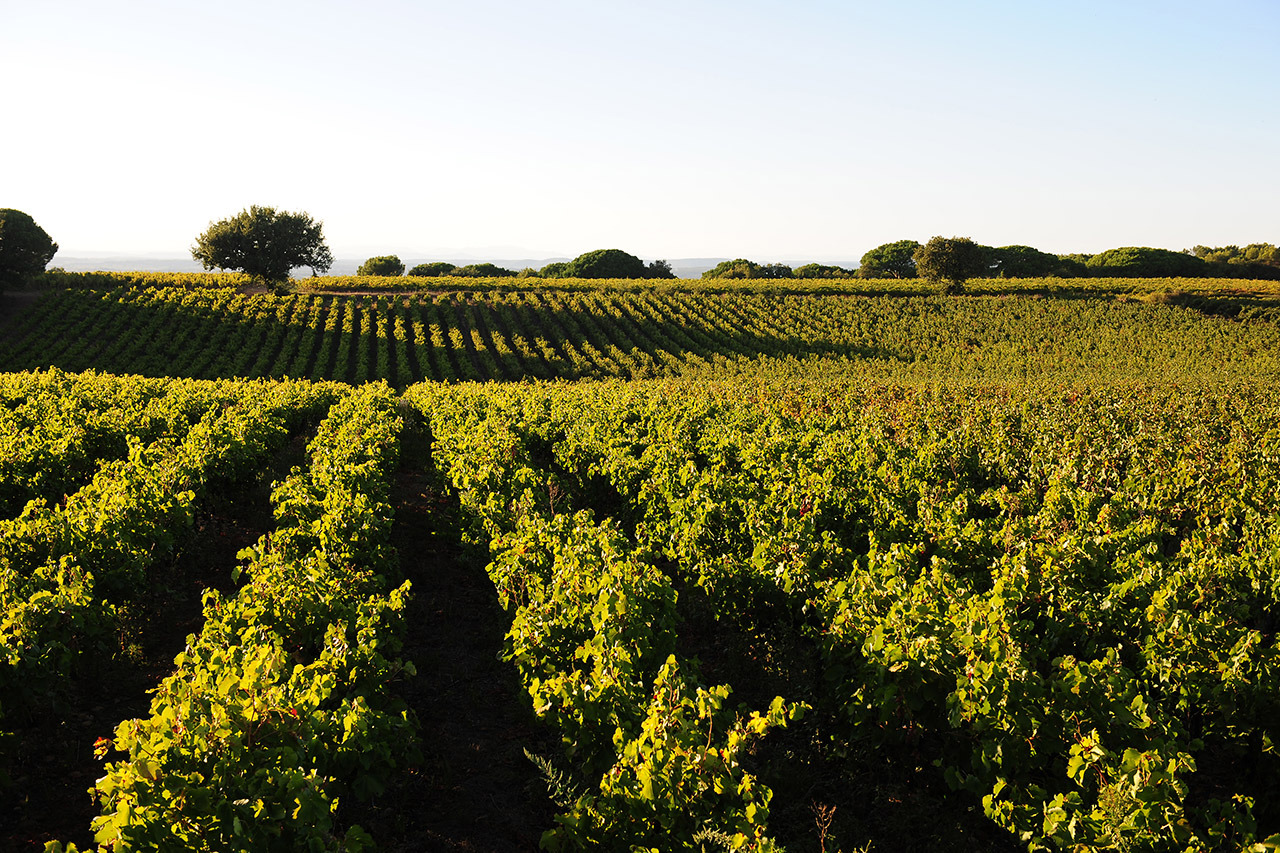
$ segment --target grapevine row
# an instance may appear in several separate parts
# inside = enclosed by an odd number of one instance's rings
[[[284,385],[240,386],[233,397],[227,391],[181,382],[179,394],[189,394],[178,406],[208,409],[195,425],[177,435],[164,435],[147,445],[129,436],[126,457],[101,465],[90,482],[58,504],[33,499],[17,517],[0,522],[0,600],[4,607],[0,638],[5,660],[0,661],[0,694],[6,697],[4,713],[27,709],[66,676],[82,649],[110,634],[118,606],[144,591],[152,564],[172,551],[191,522],[196,505],[212,481],[230,481],[261,465],[266,455],[282,444],[299,416],[326,404],[333,391],[322,386]]]
[[[402,388],[419,381],[615,378],[630,379],[676,374],[703,367],[823,359],[870,377],[989,382],[1044,375],[1116,379],[1233,378],[1277,371],[1280,328],[1266,319],[1231,320],[1176,306],[1128,302],[1009,298],[788,296],[772,294],[530,290],[373,296],[247,295],[232,290],[120,289],[112,291],[65,291],[48,295],[22,317],[0,349],[0,368],[13,370],[51,367],[207,378],[307,377],[359,383],[380,379]]]
[[[770,730],[800,716],[803,708],[776,698],[763,714],[729,705],[730,687],[700,685],[697,662],[676,656],[676,596],[672,581],[641,551],[632,547],[614,521],[597,522],[590,510],[568,504],[555,511],[555,475],[535,451],[541,441],[532,410],[523,410],[519,398],[445,393],[440,386],[419,386],[406,393],[406,400],[428,419],[433,439],[433,464],[445,472],[474,521],[478,542],[492,557],[488,570],[503,606],[513,615],[504,654],[519,670],[536,714],[559,730],[580,791],[542,841],[549,850],[696,850],[710,838],[742,850],[775,850],[766,829],[772,792],[743,767],[743,759],[753,742]]]
[[[587,625],[592,608],[575,602],[577,564],[589,564],[588,578],[608,577],[610,564],[661,554],[707,592],[721,617],[763,634],[797,624],[822,664],[822,695],[799,696],[870,748],[924,752],[948,784],[979,802],[990,819],[1029,847],[1237,849],[1276,841],[1280,674],[1275,643],[1280,537],[1273,496],[1280,492],[1280,400],[1269,386],[1194,393],[1133,389],[1055,395],[749,385],[726,382],[717,389],[639,385],[411,390],[408,396],[431,412],[438,452],[464,502],[487,526],[495,585],[516,614],[508,645],[540,712],[557,719],[572,743],[591,742],[563,684],[580,685],[577,665],[559,657],[584,639],[548,616],[545,601],[577,613],[567,625]],[[639,627],[630,662],[662,644]],[[662,597],[640,585],[625,589],[627,603]],[[626,609],[619,611],[617,643],[631,631]],[[613,518],[573,515],[584,504]],[[655,605],[646,624],[668,612]]]
[[[100,750],[125,756],[109,763],[95,790],[104,812],[94,823],[97,841],[112,850],[255,850],[266,849],[361,850],[372,841],[357,825],[342,827],[334,817],[340,797],[349,794],[366,799],[382,791],[390,772],[412,751],[413,726],[401,704],[387,696],[386,683],[414,670],[395,656],[400,644],[400,615],[409,586],[391,587],[386,576],[391,569],[389,475],[397,459],[400,422],[387,386],[372,385],[347,394],[333,406],[309,448],[309,466],[278,486],[272,498],[280,526],[244,554],[248,581],[234,596],[206,593],[203,630],[175,660],[176,671],[156,689],[149,718],[124,721]]]

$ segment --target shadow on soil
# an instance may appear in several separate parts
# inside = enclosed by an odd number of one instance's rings
[[[412,582],[412,597],[405,615],[407,634],[401,655],[414,663],[418,674],[396,687],[420,723],[422,760],[393,781],[384,795],[371,802],[343,805],[343,819],[366,828],[384,851],[483,851],[490,853],[537,850],[542,833],[553,825],[554,810],[538,772],[523,750],[546,755],[560,748],[557,739],[536,722],[514,668],[498,658],[511,617],[501,609],[493,587],[482,567],[464,557],[456,529],[457,503],[424,469],[422,458],[406,440],[405,463],[396,480],[393,496],[396,513],[392,534],[404,577]]]

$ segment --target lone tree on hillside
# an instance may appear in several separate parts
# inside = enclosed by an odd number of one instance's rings
[[[357,276],[396,277],[403,275],[405,271],[405,266],[396,255],[370,257],[357,270]]]
[[[639,279],[667,279],[675,277],[669,263],[664,260],[655,260],[647,265],[638,257],[619,249],[601,249],[584,253],[565,265],[562,270],[558,265],[550,264],[539,273],[544,277]]]
[[[231,218],[214,223],[200,236],[191,250],[194,259],[201,262],[205,269],[239,270],[268,282],[285,282],[293,268],[310,267],[314,274],[326,273],[333,263],[333,257],[323,238],[321,222],[315,221],[305,212],[291,213],[254,205]]]
[[[968,238],[944,238],[936,235],[915,252],[913,256],[920,276],[930,281],[944,283],[943,292],[949,294],[962,292],[965,280],[981,275],[986,269],[988,262],[988,249]]]
[[[919,242],[912,240],[901,240],[893,243],[883,244],[869,251],[862,256],[858,272],[859,278],[890,278],[901,279],[917,277],[917,269],[914,254],[920,247]]]
[[[58,246],[42,228],[26,213],[13,209],[0,209],[0,284],[18,284],[29,278],[42,272],[58,250]]]

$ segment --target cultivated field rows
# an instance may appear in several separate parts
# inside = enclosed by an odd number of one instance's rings
[[[509,621],[504,653],[534,715],[561,743],[537,756],[553,787],[544,842],[552,849],[764,849],[813,845],[811,809],[841,817],[826,827],[850,844],[902,842],[856,802],[868,796],[919,821],[898,795],[915,784],[932,790],[934,846],[1244,849],[1277,831],[1277,674],[1274,638],[1280,555],[1280,396],[1273,384],[1139,385],[1065,389],[908,386],[762,369],[730,377],[571,384],[415,384],[399,396],[384,384],[162,380],[54,372],[3,375],[5,461],[3,728],[18,738],[86,666],[118,653],[119,628],[168,553],[180,554],[202,502],[237,489],[289,442],[306,441],[302,462],[271,491],[276,527],[239,555],[231,587],[205,595],[202,622],[151,697],[149,713],[99,734],[94,834],[109,849],[355,849],[378,840],[350,820],[355,804],[391,792],[431,748],[395,685],[433,676],[402,654],[405,603],[414,595],[389,544],[392,480],[407,469],[437,485],[439,525],[461,548],[451,556],[486,572]],[[915,764],[916,782],[884,770],[884,762]]]

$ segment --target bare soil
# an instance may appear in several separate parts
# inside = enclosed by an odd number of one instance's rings
[[[456,536],[449,532],[458,509],[425,475],[407,470],[398,477],[394,497],[396,516],[393,535],[404,575],[413,583],[413,596],[406,615],[407,634],[403,657],[414,662],[418,674],[397,687],[421,725],[421,761],[406,770],[376,802],[345,807],[343,818],[368,830],[383,851],[483,851],[490,853],[537,850],[542,832],[553,826],[553,808],[537,770],[523,750],[548,756],[560,748],[557,739],[536,722],[513,666],[498,659],[510,618],[498,604],[494,588],[481,567],[464,558]]]

